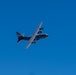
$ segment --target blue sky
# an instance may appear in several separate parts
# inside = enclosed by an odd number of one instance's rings
[[[57,0],[52,0],[54,1],[46,0],[37,0],[39,1],[33,0],[27,0],[29,1],[21,0],[12,0],[14,1],[6,0],[8,1],[2,0],[4,1],[0,1],[0,39],[0,75],[76,75],[76,1],[72,0],[63,0],[65,1]],[[43,24],[44,30],[43,32],[47,32],[45,33],[49,34],[49,37],[43,40],[38,41],[36,45],[31,45],[29,49],[28,50],[24,50],[25,47],[27,43],[27,41],[21,41],[17,46],[16,41],[17,41],[16,32],[17,31],[21,33],[25,33],[25,37],[26,36],[32,35],[34,31],[37,26],[42,20]]]

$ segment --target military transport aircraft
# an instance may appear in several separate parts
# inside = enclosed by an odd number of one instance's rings
[[[42,30],[45,28],[41,28],[42,22],[38,25],[38,26],[36,30],[35,31],[32,36],[23,36],[25,35],[18,33],[20,32],[16,32],[16,34],[18,38],[18,39],[17,43],[22,40],[27,40],[28,42],[27,46],[26,44],[26,49],[29,48],[30,45],[32,44],[36,44],[36,40],[37,41],[41,39],[45,39],[44,38],[48,37],[48,34],[44,33],[42,33]]]

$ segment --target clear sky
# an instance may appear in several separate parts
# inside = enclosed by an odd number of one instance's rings
[[[1,0],[0,3],[0,75],[76,75],[76,1],[74,0],[20,0]],[[44,32],[50,35],[49,36],[49,37],[43,40],[38,41],[36,45],[31,45],[29,49],[27,50],[24,49],[27,43],[27,41],[22,41],[18,44],[16,44],[17,40],[16,31],[20,32],[21,33],[25,33],[25,37],[26,36],[32,35],[37,26],[41,21],[43,22]]]

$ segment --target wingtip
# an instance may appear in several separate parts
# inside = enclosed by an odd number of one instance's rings
[[[28,48],[25,48],[26,51]]]
[[[43,23],[41,20],[41,25]]]

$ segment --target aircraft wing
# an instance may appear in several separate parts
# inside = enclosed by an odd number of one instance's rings
[[[32,36],[28,42],[27,46],[26,44],[26,49],[29,47],[35,38],[42,24],[42,22],[40,22],[40,23],[35,31]]]

